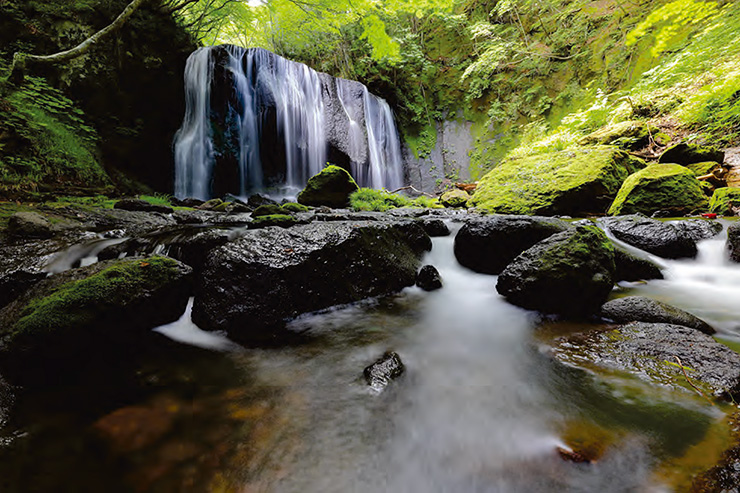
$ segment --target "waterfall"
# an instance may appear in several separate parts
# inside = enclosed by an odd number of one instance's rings
[[[187,110],[183,124],[175,138],[175,196],[205,199],[227,192],[241,195],[278,189],[296,191],[325,166],[330,154],[332,162],[347,168],[361,187],[396,189],[403,185],[403,176],[400,143],[391,108],[384,100],[372,94],[360,83],[334,78],[261,49],[244,49],[233,45],[199,49],[190,56],[185,72]]]

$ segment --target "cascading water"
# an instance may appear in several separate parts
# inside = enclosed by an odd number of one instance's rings
[[[294,192],[303,187],[308,179],[323,168],[332,148],[332,158],[347,161],[336,163],[347,166],[360,186],[393,189],[402,187],[403,177],[400,143],[392,112],[385,101],[373,95],[359,83],[330,77],[261,49],[245,49],[233,46],[202,48],[190,56],[185,73],[187,108],[185,120],[175,139],[175,196],[208,199],[214,194],[229,192],[245,195],[270,188],[287,189]]]

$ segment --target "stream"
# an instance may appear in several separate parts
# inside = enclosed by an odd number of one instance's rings
[[[140,401],[105,416],[76,416],[68,410],[38,416],[16,435],[36,430],[32,445],[23,446],[27,458],[12,460],[6,467],[21,468],[25,475],[46,475],[50,484],[65,484],[65,491],[129,491],[350,492],[666,492],[687,490],[691,475],[712,466],[728,443],[725,410],[710,406],[698,396],[668,391],[625,376],[599,376],[557,363],[547,356],[547,341],[586,326],[553,321],[508,304],[495,290],[496,276],[477,274],[460,266],[453,255],[454,234],[461,225],[452,223],[453,235],[433,239],[433,248],[423,262],[437,266],[444,283],[443,289],[428,293],[414,286],[392,296],[303,316],[290,324],[302,340],[280,348],[241,348],[220,335],[204,333],[191,323],[188,310],[179,321],[156,329],[168,337],[212,350],[209,355],[177,360],[174,371],[187,390],[164,388],[146,394]],[[731,265],[724,255],[724,236],[701,242],[699,258],[691,261],[661,260],[666,280],[619,285],[613,295],[639,294],[666,301],[706,319],[718,328],[720,339],[740,342],[740,266]],[[382,391],[372,390],[363,379],[362,370],[389,349],[399,353],[407,371]],[[146,437],[160,414],[175,420],[141,446],[133,446],[117,416]],[[586,465],[563,460],[557,447],[586,453],[594,462]],[[25,491],[21,477],[0,480],[11,491]],[[80,455],[70,457],[62,443]],[[35,406],[51,397],[38,396]]]

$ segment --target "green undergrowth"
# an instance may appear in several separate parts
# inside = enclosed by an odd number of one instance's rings
[[[83,113],[70,99],[46,83],[43,78],[29,76],[21,86],[6,85],[0,96],[0,196],[26,191],[76,189],[80,188],[113,190],[112,183],[100,163],[97,148],[98,137],[94,129],[87,124]],[[0,65],[0,79],[6,76],[7,66]]]
[[[350,196],[350,205],[353,210],[358,211],[372,211],[383,212],[397,208],[444,208],[437,199],[433,199],[425,196],[421,196],[415,199],[410,199],[401,195],[388,192],[384,190],[379,190],[367,188],[361,188]]]
[[[110,311],[127,304],[132,299],[132,294],[152,290],[165,285],[181,275],[176,260],[163,257],[153,257],[145,259],[121,262],[85,279],[64,284],[45,297],[33,300],[24,308],[20,318],[11,329],[11,338],[37,335],[41,333],[53,333],[64,330],[87,326],[99,317],[100,313]]]

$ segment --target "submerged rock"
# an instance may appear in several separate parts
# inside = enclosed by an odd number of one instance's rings
[[[4,375],[13,381],[47,383],[56,379],[60,368],[83,365],[87,357],[120,346],[124,352],[127,343],[154,327],[176,320],[184,312],[190,292],[190,268],[174,259],[153,257],[104,262],[58,274],[38,283],[19,298],[0,311],[0,366]]]
[[[52,224],[41,214],[34,212],[16,212],[10,216],[8,223],[7,232],[10,235],[23,238],[48,238],[54,235],[54,229]]]
[[[374,222],[316,222],[287,229],[269,228],[248,231],[240,238],[212,251],[205,264],[203,276],[197,281],[193,320],[202,328],[208,330],[225,330],[236,339],[250,341],[270,339],[282,332],[284,321],[300,314],[390,293],[414,284],[422,253],[431,248],[431,240],[417,223],[410,221],[378,221]]]
[[[392,380],[397,378],[403,374],[405,368],[398,354],[394,352],[387,352],[372,365],[365,368],[363,374],[368,384],[375,390],[381,390],[387,386]]]
[[[426,291],[431,291],[439,289],[443,287],[442,279],[437,269],[431,265],[424,265],[416,276],[416,286],[417,286]]]
[[[335,208],[341,208],[349,205],[349,196],[360,188],[349,173],[344,169],[338,166],[330,165],[325,168],[319,173],[309,179],[305,187],[299,194],[297,198],[297,203],[307,206],[327,206]]]
[[[454,250],[456,258],[460,264],[474,271],[487,274],[498,274],[518,255],[538,242],[555,234],[567,230],[570,226],[564,221],[552,218],[525,216],[514,216],[498,215],[468,221],[460,230],[455,238]]]
[[[695,329],[712,336],[716,332],[708,323],[685,311],[665,303],[641,296],[630,296],[611,300],[602,306],[600,314],[603,318],[619,323],[624,323],[636,321],[641,322],[675,324]]]
[[[499,293],[506,297],[511,303],[526,308],[548,313],[579,316],[592,314],[598,311],[613,287],[615,267],[613,246],[602,231],[594,226],[579,225],[572,229],[558,233],[536,244],[518,256],[500,275],[496,286]]]
[[[632,282],[642,280],[663,279],[664,277],[660,268],[657,264],[647,259],[638,257],[626,251],[619,247],[615,246],[615,282],[628,281]]]
[[[671,223],[662,222],[639,215],[625,216],[605,219],[604,223],[611,233],[618,239],[636,247],[664,258],[694,258],[697,253],[696,242],[684,230],[677,228]]]
[[[737,397],[740,386],[740,355],[707,335],[694,329],[672,324],[635,322],[608,331],[591,331],[559,339],[552,351],[553,356],[560,361],[573,366],[616,371],[627,371],[658,385],[683,389],[691,393],[696,392],[688,382],[686,376],[707,395]]]
[[[502,162],[482,178],[471,200],[473,206],[486,211],[505,214],[532,214],[581,216],[587,213],[602,213],[606,211],[625,179],[631,174],[644,167],[644,163],[615,147],[602,146],[582,148],[507,160]]]
[[[692,171],[682,166],[674,164],[653,164],[629,176],[622,185],[608,212],[611,215],[632,214],[636,213],[651,214],[656,211],[664,211],[674,216],[680,216],[707,208],[708,204],[704,190]]]

